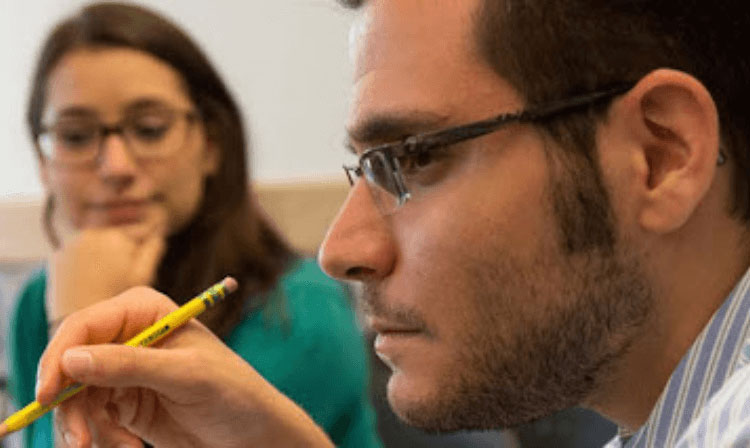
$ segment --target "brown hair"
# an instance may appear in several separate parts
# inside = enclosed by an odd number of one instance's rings
[[[748,112],[750,101],[750,55],[739,43],[750,39],[750,8],[741,0],[724,0],[717,2],[701,0],[484,0],[477,16],[477,41],[486,61],[533,104],[625,81],[636,81],[655,69],[668,68],[684,71],[699,79],[710,92],[717,106],[720,118],[722,147],[735,162],[733,174],[734,193],[730,212],[746,222],[750,221],[750,120]],[[595,112],[587,116],[563,118],[552,127],[573,135],[580,143],[575,147],[561,142],[566,149],[587,153],[588,160],[595,160],[594,124],[600,115]]]
[[[204,122],[208,136],[221,150],[221,162],[217,174],[206,179],[204,199],[192,222],[184,229],[168,238],[167,250],[159,266],[154,286],[180,303],[194,296],[210,284],[227,275],[236,276],[240,289],[210,313],[205,313],[204,322],[218,335],[227,336],[248,309],[261,305],[263,293],[271,288],[295,256],[293,252],[268,221],[251,195],[247,172],[246,143],[241,115],[227,88],[200,48],[179,28],[164,18],[142,7],[115,3],[96,3],[85,7],[79,13],[57,25],[43,45],[34,76],[26,120],[35,142],[42,128],[41,118],[44,107],[48,76],[60,59],[69,52],[82,47],[127,47],[145,52],[167,63],[181,75],[189,95]],[[50,213],[46,213],[46,227],[51,241],[56,240],[49,221]]]
[[[528,103],[536,104],[598,89],[623,82],[636,81],[657,68],[671,68],[690,73],[706,86],[717,105],[720,117],[722,146],[734,163],[734,195],[732,209],[733,215],[750,222],[750,54],[741,43],[750,40],[750,9],[743,0],[708,1],[704,0],[481,0],[475,18],[476,44],[484,61],[523,95]],[[567,151],[579,153],[598,173],[593,130],[605,107],[586,114],[561,116],[547,127],[551,134]],[[367,0],[338,0],[345,6],[355,8],[362,6]]]

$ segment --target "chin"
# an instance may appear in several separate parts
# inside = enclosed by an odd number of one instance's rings
[[[510,402],[479,379],[463,374],[455,369],[444,370],[438,369],[416,373],[395,369],[388,382],[387,389],[388,402],[398,418],[409,425],[430,433],[441,433],[471,430],[495,430],[514,427],[540,418],[538,414],[528,415],[514,403]]]
[[[433,413],[432,409],[435,405],[432,402],[429,392],[425,391],[426,387],[422,384],[415,384],[406,377],[404,373],[396,370],[389,379],[387,386],[387,398],[390,406],[399,419],[410,425],[421,429],[431,431],[433,425],[417,417],[424,417]]]
[[[398,418],[410,426],[432,433],[460,431],[466,428],[466,422],[460,423],[455,417],[455,412],[446,402],[452,401],[448,396],[442,396],[441,390],[447,385],[440,386],[429,378],[406,374],[402,371],[395,370],[388,381],[387,390],[387,396],[389,404]]]

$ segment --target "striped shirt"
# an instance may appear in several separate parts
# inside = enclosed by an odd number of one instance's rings
[[[608,443],[604,448],[682,448],[705,447],[709,448],[750,447],[750,270],[743,277],[694,342],[673,373],[644,426],[630,436],[621,434]]]

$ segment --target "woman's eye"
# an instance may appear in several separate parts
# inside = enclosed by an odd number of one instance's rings
[[[131,131],[136,138],[143,141],[150,141],[161,140],[167,132],[169,128],[168,124],[162,120],[141,120],[132,124]]]
[[[55,139],[64,146],[68,148],[79,148],[88,145],[95,137],[96,133],[96,129],[86,126],[60,126],[55,131]]]

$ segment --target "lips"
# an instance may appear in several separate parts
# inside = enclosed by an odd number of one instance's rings
[[[419,333],[423,332],[423,328],[407,323],[386,320],[371,316],[367,318],[367,326],[380,335],[396,335],[400,334],[405,335]]]
[[[93,211],[104,214],[107,221],[111,224],[119,224],[137,222],[143,218],[149,205],[154,201],[150,199],[116,199],[118,200],[105,201],[94,203],[90,206]]]
[[[150,201],[143,199],[145,200],[122,200],[110,201],[99,203],[94,204],[93,206],[99,208],[112,208],[134,206],[141,206],[146,204]]]

